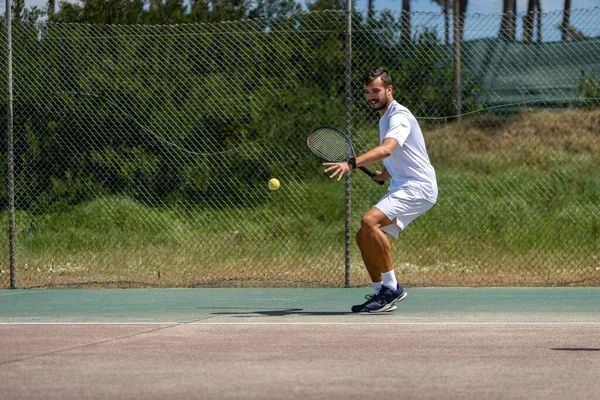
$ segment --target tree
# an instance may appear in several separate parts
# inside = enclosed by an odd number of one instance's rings
[[[571,26],[570,22],[571,4],[571,0],[565,0],[563,14],[563,20],[560,27],[562,39],[564,41],[571,39],[575,40],[579,40],[587,37],[580,31]]]
[[[76,4],[65,1],[60,2],[59,11],[48,16],[52,22],[81,23],[100,24],[135,24],[142,23],[145,14],[143,0],[81,0],[81,4]]]
[[[249,0],[211,0],[211,7],[213,15],[212,22],[225,21],[231,21],[240,20],[248,17],[248,15],[251,9],[251,4]]]
[[[165,0],[164,2],[160,0],[151,0],[149,12],[147,16],[146,21],[151,24],[176,24],[190,22],[186,15],[186,7],[183,3],[183,0]]]
[[[571,8],[571,0],[565,0],[564,3],[563,16],[563,20],[561,26],[562,40],[564,41],[569,39],[570,18]]]
[[[28,8],[25,7],[25,0],[13,0],[11,7],[11,12],[12,20],[16,22],[22,22],[30,24],[37,21],[44,15],[42,11],[35,6]]]
[[[450,15],[449,10],[450,4],[450,0],[433,0],[431,1],[437,4],[439,4],[442,8],[442,9],[444,16],[444,42],[447,46],[448,45],[450,41]]]
[[[50,18],[53,16],[56,9],[56,0],[48,0],[47,5],[47,14]]]
[[[536,23],[537,23],[538,42],[542,41],[541,40],[541,33],[542,29],[540,16],[541,12],[540,0],[528,0],[528,9],[526,14],[523,19],[523,41],[527,42],[531,42],[533,39],[533,34]],[[536,13],[539,16],[536,20]]]
[[[249,17],[252,18],[260,18],[258,17],[271,18],[287,15],[301,11],[301,5],[293,0],[258,0],[254,9],[250,10]]]
[[[25,7],[24,0],[13,0],[11,9],[12,15],[12,17],[15,22],[21,21]]]
[[[374,0],[368,0],[368,8],[367,25],[371,25],[371,21],[373,17],[374,13]]]
[[[503,13],[501,22],[500,35],[502,39],[515,41],[516,37],[516,0],[503,0]]]
[[[165,25],[189,23],[210,23],[239,20],[250,18],[271,18],[301,11],[300,3],[295,0],[191,0],[189,10],[184,0],[83,0],[78,4],[65,1],[61,1],[59,11],[51,12],[53,0],[48,0],[48,15],[51,21],[56,22],[103,24],[161,24]],[[321,9],[342,4],[341,0],[317,0],[313,5]],[[150,4],[147,9],[144,4]]]
[[[463,41],[464,27],[464,22],[468,4],[468,0],[454,0],[459,2],[458,7],[459,5],[459,17],[460,23],[458,27],[459,34],[458,38],[461,43]]]
[[[339,10],[346,10],[346,0],[316,0],[313,2],[307,2],[307,8],[311,11]]]
[[[403,42],[409,42],[411,37],[411,27],[410,0],[402,0],[401,24],[401,37]]]
[[[190,10],[191,18],[192,22],[199,23],[206,23],[210,21],[210,13],[209,2],[202,0],[190,0]]]

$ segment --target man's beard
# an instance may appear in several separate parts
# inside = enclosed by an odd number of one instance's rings
[[[389,101],[386,97],[386,99],[382,100],[382,102],[374,103],[376,104],[370,103],[371,108],[374,110],[378,111],[383,109],[386,108],[389,103]],[[379,104],[379,106],[376,105]]]

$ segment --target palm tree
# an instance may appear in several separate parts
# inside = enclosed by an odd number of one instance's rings
[[[20,21],[25,8],[25,4],[24,0],[14,0],[11,5],[12,9],[12,17],[14,21]]]
[[[541,33],[542,29],[541,22],[541,9],[540,0],[528,0],[528,9],[526,14],[523,19],[523,41],[527,42],[531,42],[533,39],[533,34],[536,23],[537,23],[537,34],[538,42],[541,41]],[[535,18],[537,13],[537,19]]]
[[[570,24],[571,4],[571,0],[565,0],[564,5],[563,15],[563,19],[562,23],[560,27],[562,39],[564,41],[571,39],[578,40],[582,39],[586,37],[582,32],[576,29]]]
[[[444,41],[446,45],[448,45],[450,40],[450,19],[449,12],[450,0],[432,0],[433,3],[439,4],[442,8],[444,16]]]
[[[467,9],[468,4],[468,0],[456,0],[454,1],[458,1],[459,19],[460,23],[459,22],[458,28],[459,34],[458,38],[462,43],[463,38],[465,17]]]
[[[516,40],[516,0],[503,0],[503,12],[500,31],[500,38],[507,40]]]
[[[570,32],[570,22],[571,4],[571,0],[565,0],[564,2],[563,19],[561,26],[561,33],[562,33],[561,37],[563,41],[564,41],[568,40],[571,35]]]
[[[401,24],[401,37],[403,41],[410,41],[411,33],[411,25],[410,4],[410,0],[402,0]]]
[[[370,25],[374,12],[374,0],[368,0],[368,11],[367,20],[367,24]]]
[[[56,11],[56,0],[48,0],[47,5],[47,9],[48,9],[47,13],[48,17],[52,17],[53,16],[55,11]]]

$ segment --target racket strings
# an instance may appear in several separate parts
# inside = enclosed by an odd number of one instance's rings
[[[311,134],[308,139],[308,146],[313,153],[323,160],[334,162],[338,162],[347,161],[352,155],[352,148],[347,139],[336,132],[337,131],[326,129],[320,129]]]

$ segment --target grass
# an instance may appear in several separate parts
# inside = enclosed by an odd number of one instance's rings
[[[426,128],[426,141],[438,175],[440,194],[438,204],[406,230],[392,246],[399,279],[412,286],[598,285],[600,277],[600,111],[569,110],[558,113],[546,112],[526,113],[505,117],[487,115],[468,119],[461,123]],[[40,215],[18,210],[16,250],[18,287],[33,287],[57,285],[180,286],[338,286],[344,285],[344,187],[320,174],[321,168],[315,165],[315,179],[307,182],[280,175],[282,189],[271,193],[266,187],[255,189],[256,205],[248,208],[224,207],[195,207],[184,203],[155,208],[122,196],[104,196],[62,211]],[[356,232],[361,214],[381,196],[383,189],[360,174],[353,174],[351,231]],[[350,267],[352,285],[369,284],[358,250],[352,240]],[[8,251],[0,257],[0,287],[8,286]],[[0,248],[8,249],[8,237],[1,236]],[[0,214],[2,226],[8,226],[6,211]]]
[[[277,192],[270,194],[274,201],[251,209],[192,209],[174,206],[161,208],[149,207],[125,197],[104,197],[73,207],[67,212],[47,214],[40,216],[21,211],[17,213],[17,255],[20,285],[25,287],[84,282],[120,282],[126,284],[148,284],[164,286],[187,286],[219,284],[225,282],[265,282],[271,279],[294,282],[298,285],[319,282],[324,285],[338,286],[343,283],[343,274],[338,271],[343,262],[343,224],[332,228],[330,219],[337,215],[328,215],[323,207],[310,214],[299,214],[294,211],[279,209],[287,206],[275,198]],[[8,261],[1,263],[0,280],[8,280]],[[298,262],[306,266],[299,271]],[[0,240],[1,246],[9,246],[6,242]]]

